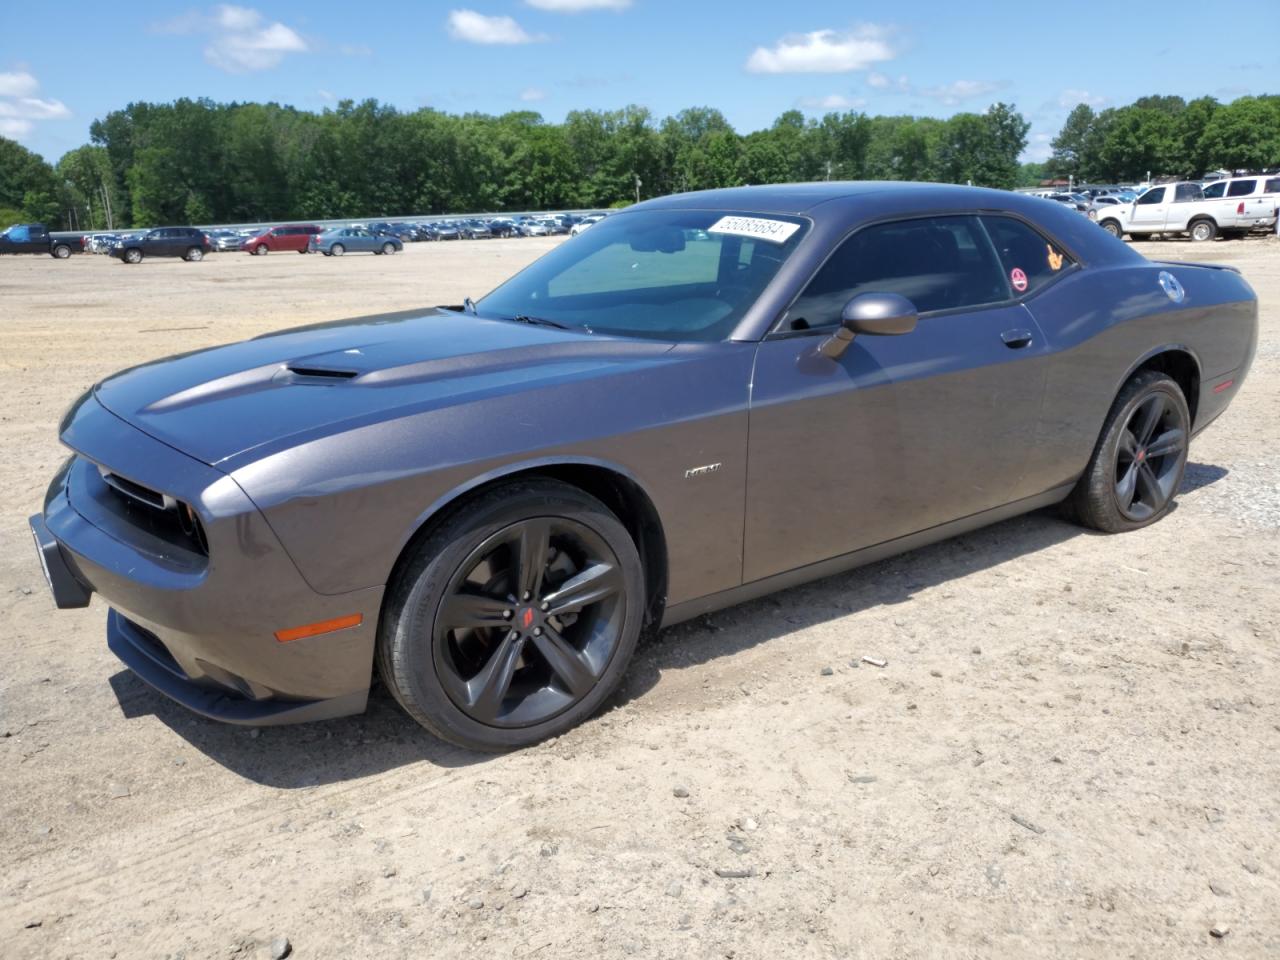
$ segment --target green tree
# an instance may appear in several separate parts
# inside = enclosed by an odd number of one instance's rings
[[[1240,169],[1262,169],[1274,166],[1280,161],[1280,96],[1242,97],[1216,110],[1207,122],[1199,145],[1205,162],[1231,170]]]
[[[51,227],[62,226],[62,219],[59,185],[53,168],[39,156],[12,140],[0,136],[0,208],[19,213],[14,219],[45,223]]]
[[[1088,104],[1081,103],[1074,107],[1057,135],[1051,142],[1052,153],[1046,165],[1050,175],[1056,177],[1072,177],[1082,180],[1089,147],[1091,134],[1096,121],[1096,114]]]

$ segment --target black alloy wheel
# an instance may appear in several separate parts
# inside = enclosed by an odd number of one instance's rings
[[[1106,532],[1121,532],[1140,528],[1158,520],[1168,512],[1181,482],[1188,456],[1191,422],[1188,404],[1179,385],[1163,373],[1150,370],[1140,372],[1126,383],[1113,405],[1089,464],[1066,503],[1067,513],[1084,525]]]
[[[456,707],[479,722],[501,727],[527,726],[550,720],[581,699],[595,686],[617,648],[623,611],[623,581],[617,556],[600,536],[578,521],[560,517],[536,517],[513,524],[490,536],[470,553],[452,580],[436,618],[433,640],[434,665]]]
[[[458,508],[417,545],[390,586],[376,647],[379,673],[409,715],[442,739],[473,749],[505,751],[562,733],[591,715],[615,689],[632,655],[643,619],[644,575],[636,547],[627,531],[607,507],[578,488],[550,480],[527,480],[497,487]]]
[[[1131,414],[1116,446],[1115,485],[1116,501],[1121,513],[1130,520],[1141,522],[1149,519],[1165,508],[1175,492],[1187,451],[1188,440],[1185,422],[1168,393],[1156,392],[1146,397]]]

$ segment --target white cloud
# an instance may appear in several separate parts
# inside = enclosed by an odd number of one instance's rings
[[[529,34],[519,23],[509,16],[487,16],[468,9],[458,9],[450,12],[448,20],[449,32],[455,39],[478,44],[499,44],[510,45],[532,43],[547,39],[542,36]]]
[[[206,62],[229,73],[245,73],[269,69],[278,65],[287,54],[306,52],[309,48],[307,42],[294,30],[278,21],[269,22],[255,9],[225,4],[214,7],[211,11],[190,11],[172,20],[152,26],[156,32],[180,34],[209,34],[209,40],[203,51]]]
[[[846,32],[825,29],[807,33],[784,36],[773,48],[757,47],[748,58],[744,67],[750,72],[774,74],[791,73],[837,73],[866,69],[875,63],[891,60],[894,54],[887,39],[887,30],[875,25],[865,25]]]
[[[576,13],[589,10],[604,9],[619,11],[626,9],[631,6],[632,0],[524,0],[528,5],[542,10],[563,13]]]
[[[893,83],[889,77],[876,71],[871,71],[867,77],[867,84],[876,89],[886,89]]]
[[[1058,107],[1065,110],[1069,110],[1082,103],[1094,108],[1105,105],[1110,100],[1106,96],[1090,94],[1088,90],[1068,88],[1062,91],[1057,100]]]
[[[1047,160],[1052,152],[1051,142],[1054,135],[1046,132],[1035,132],[1030,135],[1027,145],[1020,158],[1024,162],[1043,162]]]
[[[33,95],[38,89],[38,83],[34,76],[24,71],[17,72],[0,72],[0,97],[21,97]]]
[[[520,94],[520,100],[527,102],[534,102],[544,100],[547,95],[546,91],[535,87],[530,87],[523,90]]]
[[[801,98],[797,104],[804,109],[813,110],[838,110],[861,109],[867,105],[866,98],[852,97],[840,94],[831,94],[824,97],[811,97]]]
[[[945,105],[957,105],[963,102],[992,93],[999,89],[999,84],[984,81],[959,80],[943,85],[918,88],[912,91],[918,95],[937,100]]]
[[[318,97],[325,101],[332,101],[336,100],[336,95],[332,92],[323,88],[317,90]]]
[[[71,110],[60,100],[40,98],[32,95],[38,92],[39,84],[34,76],[26,72],[0,73],[0,135],[16,139],[24,137],[33,132],[36,121],[67,118],[71,116]]]

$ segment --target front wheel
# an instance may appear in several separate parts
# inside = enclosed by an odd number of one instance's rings
[[[1123,232],[1118,222],[1113,219],[1106,219],[1101,222],[1100,226],[1108,233],[1117,238],[1123,238]]]
[[[1069,510],[1081,524],[1109,533],[1133,530],[1155,522],[1168,512],[1180,485],[1187,460],[1191,421],[1187,401],[1177,383],[1163,373],[1146,370],[1134,376],[1121,391],[1111,409],[1090,463],[1067,502]]]
[[[1206,242],[1214,239],[1217,234],[1217,228],[1215,223],[1210,220],[1200,220],[1192,224],[1190,228],[1190,235],[1193,242]]]
[[[382,251],[383,255],[390,255],[396,253],[396,248],[394,244],[388,242],[383,244]]]
[[[141,262],[143,258],[141,250],[134,248],[132,248],[125,251],[122,259],[129,264],[137,264]]]
[[[594,713],[617,686],[633,653],[644,617],[644,577],[636,546],[619,520],[604,504],[577,488],[547,479],[501,485],[455,511],[415,546],[391,586],[377,644],[378,670],[402,708],[436,736],[469,749],[493,751],[519,748],[565,732]]]
[[[266,256],[269,252],[269,248],[264,244],[259,244],[255,249],[254,254],[260,256]]]
[[[330,250],[330,254],[333,256],[342,256],[345,252],[345,247],[341,244],[333,244]]]

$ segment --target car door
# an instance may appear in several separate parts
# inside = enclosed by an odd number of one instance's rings
[[[1033,264],[1019,262],[1006,269],[988,233],[976,216],[940,216],[876,224],[854,233],[827,259],[758,350],[751,395],[743,580],[750,581],[840,555],[1001,505],[1018,496],[1020,476],[1037,429],[1045,379],[1046,343],[1029,312],[1016,297],[1026,289]],[[836,328],[843,305],[855,294],[896,293],[912,301],[920,312],[915,330],[900,336],[857,336],[840,359],[830,359],[817,350]],[[1046,263],[1053,252],[1042,248],[1024,254]]]
[[[149,231],[143,238],[141,244],[144,256],[167,256],[167,249],[169,230],[161,228]]]
[[[1195,214],[1202,213],[1207,209],[1202,191],[1197,183],[1178,183],[1171,188],[1173,193],[1172,202],[1168,203],[1165,224],[1165,228],[1170,231],[1181,231],[1187,229],[1191,219]]]
[[[1135,201],[1131,214],[1129,228],[1136,232],[1160,232],[1164,227],[1169,205],[1168,196],[1172,191],[1170,187],[1162,186],[1153,186]]]

